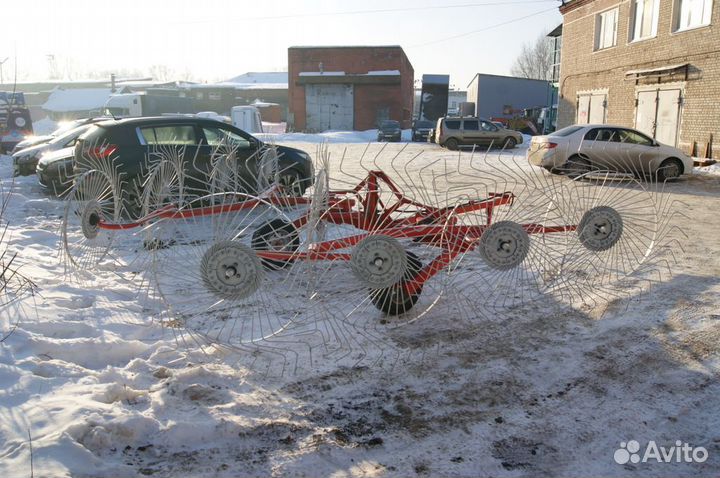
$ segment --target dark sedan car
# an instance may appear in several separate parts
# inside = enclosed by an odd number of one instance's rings
[[[381,122],[378,131],[378,136],[377,138],[378,142],[385,141],[390,141],[399,142],[401,139],[401,126],[398,121],[390,120],[386,120]]]
[[[185,188],[188,193],[200,195],[206,194],[218,148],[231,148],[237,165],[237,176],[241,179],[240,192],[257,193],[258,176],[265,173],[258,170],[259,160],[274,147],[277,153],[280,183],[294,195],[301,195],[313,182],[313,164],[309,155],[300,150],[283,146],[268,146],[258,139],[235,127],[212,119],[182,116],[152,117],[116,119],[96,123],[77,141],[74,157],[74,170],[77,175],[91,168],[99,161],[112,161],[123,182],[123,197],[138,198],[142,195],[142,185],[146,177],[149,166],[154,160],[173,151],[181,152],[186,175]]]
[[[434,124],[432,121],[422,120],[417,120],[413,122],[412,129],[412,141],[427,141],[430,131],[434,128]]]

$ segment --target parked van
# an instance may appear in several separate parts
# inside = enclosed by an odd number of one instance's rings
[[[231,110],[232,125],[248,133],[262,133],[263,131],[261,116],[258,108],[254,106],[234,106]]]
[[[443,117],[438,119],[437,125],[435,129],[435,143],[452,150],[456,150],[461,145],[487,145],[511,149],[523,142],[522,134],[516,131],[500,127],[488,120],[482,118],[468,117]]]

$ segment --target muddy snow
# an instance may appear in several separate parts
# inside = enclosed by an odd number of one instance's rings
[[[35,281],[38,293],[12,312],[23,319],[0,346],[0,477],[34,477],[417,476],[708,476],[720,473],[720,348],[720,175],[695,173],[667,186],[664,193],[681,203],[683,215],[675,216],[673,258],[650,287],[641,287],[590,307],[569,307],[543,296],[500,315],[441,298],[427,314],[401,327],[386,329],[372,324],[384,320],[378,313],[363,318],[370,327],[345,327],[294,338],[301,345],[277,360],[256,351],[219,348],[162,320],[162,302],[145,295],[133,278],[110,268],[69,276],[60,257],[63,202],[46,194],[33,177],[11,179],[10,157],[1,157],[3,191],[12,199],[6,215],[8,249],[18,253],[22,273]],[[437,167],[437,178],[472,154],[452,153],[430,144],[386,145],[378,167],[402,169],[410,160],[424,170]],[[708,451],[704,462],[615,461],[616,451],[636,439],[643,452],[650,440],[667,450],[679,441]],[[383,145],[329,143],[330,169],[360,178],[366,168],[356,161],[368,147],[376,151]],[[274,140],[316,154],[317,144],[307,138],[282,135]],[[491,152],[498,161],[511,161],[525,152]],[[440,182],[417,182],[427,198]]]

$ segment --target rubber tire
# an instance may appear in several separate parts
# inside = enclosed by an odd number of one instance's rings
[[[411,310],[418,300],[422,290],[422,285],[417,293],[408,295],[405,291],[403,286],[408,281],[413,279],[422,269],[422,263],[414,253],[406,251],[407,261],[407,265],[405,273],[402,280],[398,283],[383,289],[370,289],[370,297],[373,304],[380,311],[389,316],[396,316]]]
[[[516,147],[517,143],[515,139],[516,138],[509,137],[507,139],[506,137],[503,147],[505,149],[513,149]]]
[[[657,171],[656,176],[658,182],[663,182],[678,179],[683,173],[684,166],[680,160],[676,158],[668,158],[662,162],[660,166]],[[673,163],[677,164],[678,170],[678,175],[674,176],[666,176],[666,168]]]
[[[578,155],[575,155],[570,157],[563,168],[566,172],[567,176],[574,179],[592,170],[592,166],[589,160]]]
[[[556,175],[562,175],[563,173],[563,171],[557,168],[548,166],[542,167],[551,174]]]
[[[446,141],[444,145],[447,149],[454,151],[458,149],[458,142],[455,138],[451,138],[447,140]]]
[[[288,252],[295,252],[298,248],[300,243],[299,234],[296,227],[292,223],[288,222],[281,218],[277,218],[264,224],[254,231],[252,236],[251,245],[252,249],[259,251],[273,251],[272,247],[267,241],[267,236],[279,231],[286,232],[290,239]],[[261,262],[266,269],[273,270],[277,270],[285,268],[293,262],[292,260],[281,260],[261,259]]]
[[[298,191],[292,191],[291,197],[301,197],[305,192],[307,188],[306,181],[302,177],[301,173],[294,169],[289,170],[285,171],[280,174],[280,183],[283,184],[284,183],[283,179],[292,177],[293,181],[291,184],[297,183]]]

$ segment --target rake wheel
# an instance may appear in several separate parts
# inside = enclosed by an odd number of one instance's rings
[[[67,258],[74,267],[81,269],[86,269],[95,266],[105,259],[113,242],[115,235],[115,231],[103,229],[100,224],[118,223],[120,216],[117,184],[106,172],[98,170],[90,170],[78,177],[66,198],[64,218],[61,231],[63,247]]]
[[[172,237],[174,241],[165,247],[153,250],[152,277],[159,296],[165,303],[171,315],[188,330],[204,337],[214,343],[233,346],[262,342],[282,332],[307,306],[293,293],[294,285],[288,281],[288,272],[278,267],[267,267],[268,262],[261,257],[262,251],[279,252],[284,249],[271,240],[270,232],[292,223],[277,207],[258,197],[237,193],[232,194],[220,193],[191,200],[171,217],[161,219],[148,227],[154,237]]]

